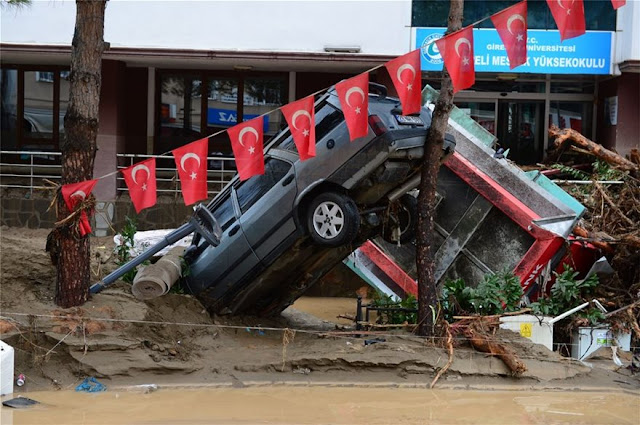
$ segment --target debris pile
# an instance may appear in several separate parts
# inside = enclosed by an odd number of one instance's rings
[[[583,204],[587,210],[579,225],[574,230],[575,239],[590,243],[596,247],[606,256],[614,271],[612,276],[598,285],[596,294],[611,313],[606,316],[613,326],[621,326],[627,329],[636,331],[636,337],[640,338],[637,321],[640,314],[640,154],[636,148],[632,150],[628,159],[595,143],[574,130],[551,127],[548,135],[555,140],[555,150],[550,154],[545,168],[556,173],[555,177],[573,179],[565,181],[565,190]]]

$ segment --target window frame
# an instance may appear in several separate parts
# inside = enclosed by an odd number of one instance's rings
[[[210,81],[218,79],[230,79],[237,80],[237,99],[236,106],[237,122],[242,123],[244,116],[244,87],[246,79],[255,78],[279,78],[283,80],[283,87],[284,91],[282,97],[285,101],[283,105],[288,102],[289,90],[289,72],[249,71],[238,71],[181,69],[165,68],[156,69],[155,78],[154,113],[155,118],[153,139],[154,143],[154,149],[160,143],[161,125],[162,78],[167,75],[180,76],[178,77],[190,76],[201,81],[201,88],[200,95],[202,100],[200,103],[200,134],[203,138],[208,135],[208,126],[207,117],[209,100],[207,94]],[[231,153],[230,149],[227,153]]]
[[[47,146],[42,150],[60,151],[60,90],[61,72],[70,72],[69,66],[53,65],[22,65],[7,63],[3,63],[1,67],[3,69],[17,71],[17,94],[16,117],[16,143],[17,149],[22,150],[27,146],[38,146],[51,145],[50,150]],[[23,125],[25,109],[25,72],[35,72],[37,81],[49,83],[53,84],[53,96],[52,101],[53,105],[52,114],[52,138],[36,138],[25,136]],[[53,73],[53,81],[39,79],[41,73]]]

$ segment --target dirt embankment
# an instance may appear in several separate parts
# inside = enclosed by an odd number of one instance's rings
[[[0,337],[16,349],[16,372],[27,375],[25,390],[74,387],[86,376],[95,376],[107,385],[155,384],[214,384],[243,386],[258,382],[265,383],[292,381],[347,384],[355,382],[429,385],[436,372],[447,362],[446,350],[405,333],[378,335],[384,342],[365,344],[367,337],[355,338],[332,332],[343,325],[321,319],[294,308],[287,309],[277,320],[251,317],[211,318],[197,300],[188,295],[170,294],[148,302],[137,301],[131,294],[129,285],[121,282],[95,296],[82,307],[64,310],[54,306],[55,272],[44,249],[47,231],[1,227],[0,232]],[[462,342],[456,347],[454,362],[437,385],[453,387],[486,386],[492,387],[521,386],[530,388],[567,387],[613,387],[629,390],[640,390],[640,380],[622,370],[617,372],[604,368],[591,368],[571,359],[563,358],[508,331],[500,331],[498,337],[508,342],[526,364],[528,371],[519,378],[512,378],[500,359],[473,351]],[[112,238],[92,238],[92,268],[96,279],[114,268]],[[320,315],[336,304],[331,301],[307,298],[295,306]]]

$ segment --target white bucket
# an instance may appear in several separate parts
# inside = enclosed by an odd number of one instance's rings
[[[14,348],[0,340],[0,396],[9,395],[13,393],[14,367]]]

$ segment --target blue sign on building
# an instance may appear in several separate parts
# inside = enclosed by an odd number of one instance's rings
[[[497,31],[493,29],[473,29],[474,43],[475,71],[480,72],[562,74],[602,74],[607,75],[612,73],[611,58],[612,32],[588,32],[578,37],[561,42],[559,32],[554,30],[528,30],[527,49],[527,63],[510,70],[506,51]],[[434,41],[442,37],[446,28],[416,28],[416,48],[421,48],[421,70],[426,71],[441,71],[443,64],[442,58]]]
[[[228,109],[208,108],[207,125],[231,127],[237,125],[237,111],[234,109]],[[269,125],[269,117],[265,115],[263,122],[264,131],[267,132]],[[244,120],[246,121],[259,116],[255,114],[244,114]]]

